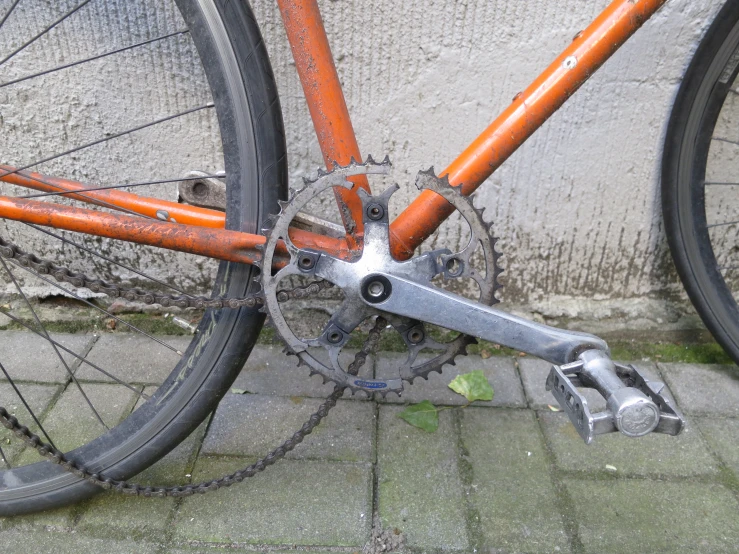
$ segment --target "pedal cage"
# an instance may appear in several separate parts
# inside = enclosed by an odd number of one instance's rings
[[[614,363],[616,374],[625,387],[621,391],[633,392],[634,389],[656,405],[659,411],[659,419],[654,428],[640,434],[632,434],[617,425],[616,416],[610,408],[611,403],[600,388],[590,385],[586,376],[582,375],[585,364],[581,359],[570,364],[561,366],[553,365],[546,382],[546,389],[552,393],[586,444],[590,444],[596,435],[620,431],[629,436],[635,437],[654,432],[677,435],[684,429],[684,418],[674,405],[674,401],[661,394],[665,386],[662,382],[648,380],[632,365],[628,366]],[[604,411],[592,414],[587,401],[577,388],[592,388],[608,401],[609,407]]]

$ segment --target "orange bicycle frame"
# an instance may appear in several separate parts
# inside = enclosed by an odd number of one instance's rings
[[[143,220],[135,216],[102,212],[37,201],[0,197],[0,217],[203,255],[219,259],[251,263],[260,258],[258,246],[265,242],[262,236],[223,229],[225,217],[218,211],[164,201],[117,190],[96,190],[76,182],[0,166],[0,181],[48,192],[70,191],[73,199],[155,218],[166,212],[168,221]],[[614,0],[586,29],[576,35],[573,41],[531,85],[515,97],[512,102],[440,175],[446,175],[453,186],[460,186],[465,195],[471,194],[507,159],[622,45],[664,4],[667,0]],[[361,156],[316,0],[277,0],[326,166],[345,165]],[[430,191],[424,191],[391,224],[391,249],[397,259],[406,259],[454,210],[443,198]],[[350,190],[339,188],[336,197],[347,234],[344,240],[298,230],[291,231],[291,238],[297,247],[310,247],[343,257],[361,244],[362,230],[361,202]],[[355,177],[355,186],[370,189],[365,176]],[[284,252],[278,263],[283,264],[287,259]]]

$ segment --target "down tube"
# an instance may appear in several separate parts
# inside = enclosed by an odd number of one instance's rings
[[[512,103],[444,172],[453,186],[461,186],[465,195],[471,194],[507,159],[616,51],[664,4],[667,0],[615,0],[583,31],[577,35],[569,47],[523,92],[518,94]],[[423,191],[391,225],[391,244],[393,255],[398,259],[407,259],[420,244],[452,213],[453,209],[443,198],[430,191]]]

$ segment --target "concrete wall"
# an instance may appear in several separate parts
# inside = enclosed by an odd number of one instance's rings
[[[694,325],[667,251],[660,210],[659,167],[666,121],[682,75],[701,36],[722,3],[718,1],[671,0],[597,74],[482,187],[475,201],[495,223],[506,267],[502,297],[512,309],[561,324],[571,320],[599,321],[606,327],[677,327]],[[414,173],[431,165],[443,168],[587,25],[609,2],[605,0],[492,0],[354,1],[340,0],[320,3],[362,152],[380,156],[390,154],[405,202],[414,195]],[[322,163],[276,7],[271,0],[260,0],[254,3],[278,80],[288,136],[292,182]]]
[[[589,328],[676,328],[696,324],[670,264],[661,220],[658,172],[665,124],[683,72],[699,40],[721,3],[716,0],[672,0],[483,186],[475,201],[495,223],[506,270],[502,298],[514,310],[556,323]],[[414,195],[414,173],[431,165],[441,169],[503,109],[608,2],[604,0],[375,0],[369,1],[325,0],[320,3],[362,152],[392,159],[401,190],[395,197],[397,210]],[[68,123],[98,117],[103,122],[75,138],[81,140],[109,127],[120,128],[139,114],[128,113],[126,99],[147,97],[146,110],[158,115],[189,101],[183,90],[203,80],[185,46],[174,45],[162,53],[178,52],[184,61],[175,66],[151,56],[133,58],[140,66],[133,75],[119,75],[117,68],[93,73],[95,79],[112,79],[118,85],[107,92],[117,107],[98,110],[99,100],[85,97],[90,73],[77,73],[78,84],[70,86],[69,75],[64,77],[68,92],[54,104],[70,106],[54,115],[63,125],[62,141],[78,128]],[[291,182],[295,185],[322,162],[274,0],[255,0],[253,4],[276,73],[287,133]],[[62,54],[65,60],[85,52],[66,51],[69,36],[84,32],[95,21],[88,43],[130,32],[138,26],[150,33],[178,28],[176,13],[154,18],[135,2],[98,2],[78,14],[79,22],[30,54],[29,59]],[[144,141],[130,140],[130,151],[141,160],[131,179],[145,178],[155,169],[165,175],[171,150],[188,158],[189,167],[218,169],[218,152],[199,161],[214,125],[208,117],[198,117],[163,142],[168,148],[152,150]],[[202,283],[210,270],[175,255],[151,254],[146,267],[160,276],[176,274],[189,283]],[[78,172],[79,158],[68,162],[73,175],[92,183],[116,179],[115,156],[108,156],[103,164],[88,158],[90,170]],[[26,0],[36,7],[24,13],[24,21],[75,1]],[[32,159],[48,145],[34,140],[12,146],[22,159]],[[18,97],[0,89],[0,107],[6,112],[18,104]],[[21,39],[5,35],[0,42],[5,49]],[[55,81],[49,80],[43,90],[53,95]],[[458,238],[445,236],[452,245]]]

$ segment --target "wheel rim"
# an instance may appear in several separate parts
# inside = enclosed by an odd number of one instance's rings
[[[230,366],[239,360],[225,360],[220,357],[233,332],[243,333],[245,343],[252,339],[261,317],[256,315],[232,310],[220,313],[208,312],[200,323],[198,337],[190,346],[156,395],[120,424],[75,452],[73,457],[88,461],[95,468],[106,468],[112,476],[127,476],[156,460],[162,454],[151,456],[151,461],[130,459],[130,455],[155,437],[163,448],[169,448],[177,443],[186,429],[173,423],[189,401],[197,397],[200,387],[222,366]],[[256,183],[258,178],[256,165],[246,166],[239,162],[254,157],[250,115],[237,64],[214,2],[177,0],[177,5],[190,25],[190,34],[199,37],[197,47],[201,57],[222,60],[223,67],[213,65],[205,69],[208,81],[222,91],[213,98],[221,132],[230,133],[233,139],[224,144],[224,163],[229,187],[229,206],[234,207],[227,214],[227,228],[254,232],[258,229],[260,200],[256,186],[240,186],[244,183]],[[0,502],[8,502],[63,489],[78,482],[77,478],[45,463],[29,465],[0,474],[0,482],[9,488],[0,491]],[[250,268],[233,264],[220,264],[216,286],[217,292],[242,297],[248,290],[251,274]],[[203,336],[212,338],[203,349]],[[177,380],[184,370],[187,380]],[[213,327],[220,331],[213,340]],[[40,418],[45,425],[46,413]]]

